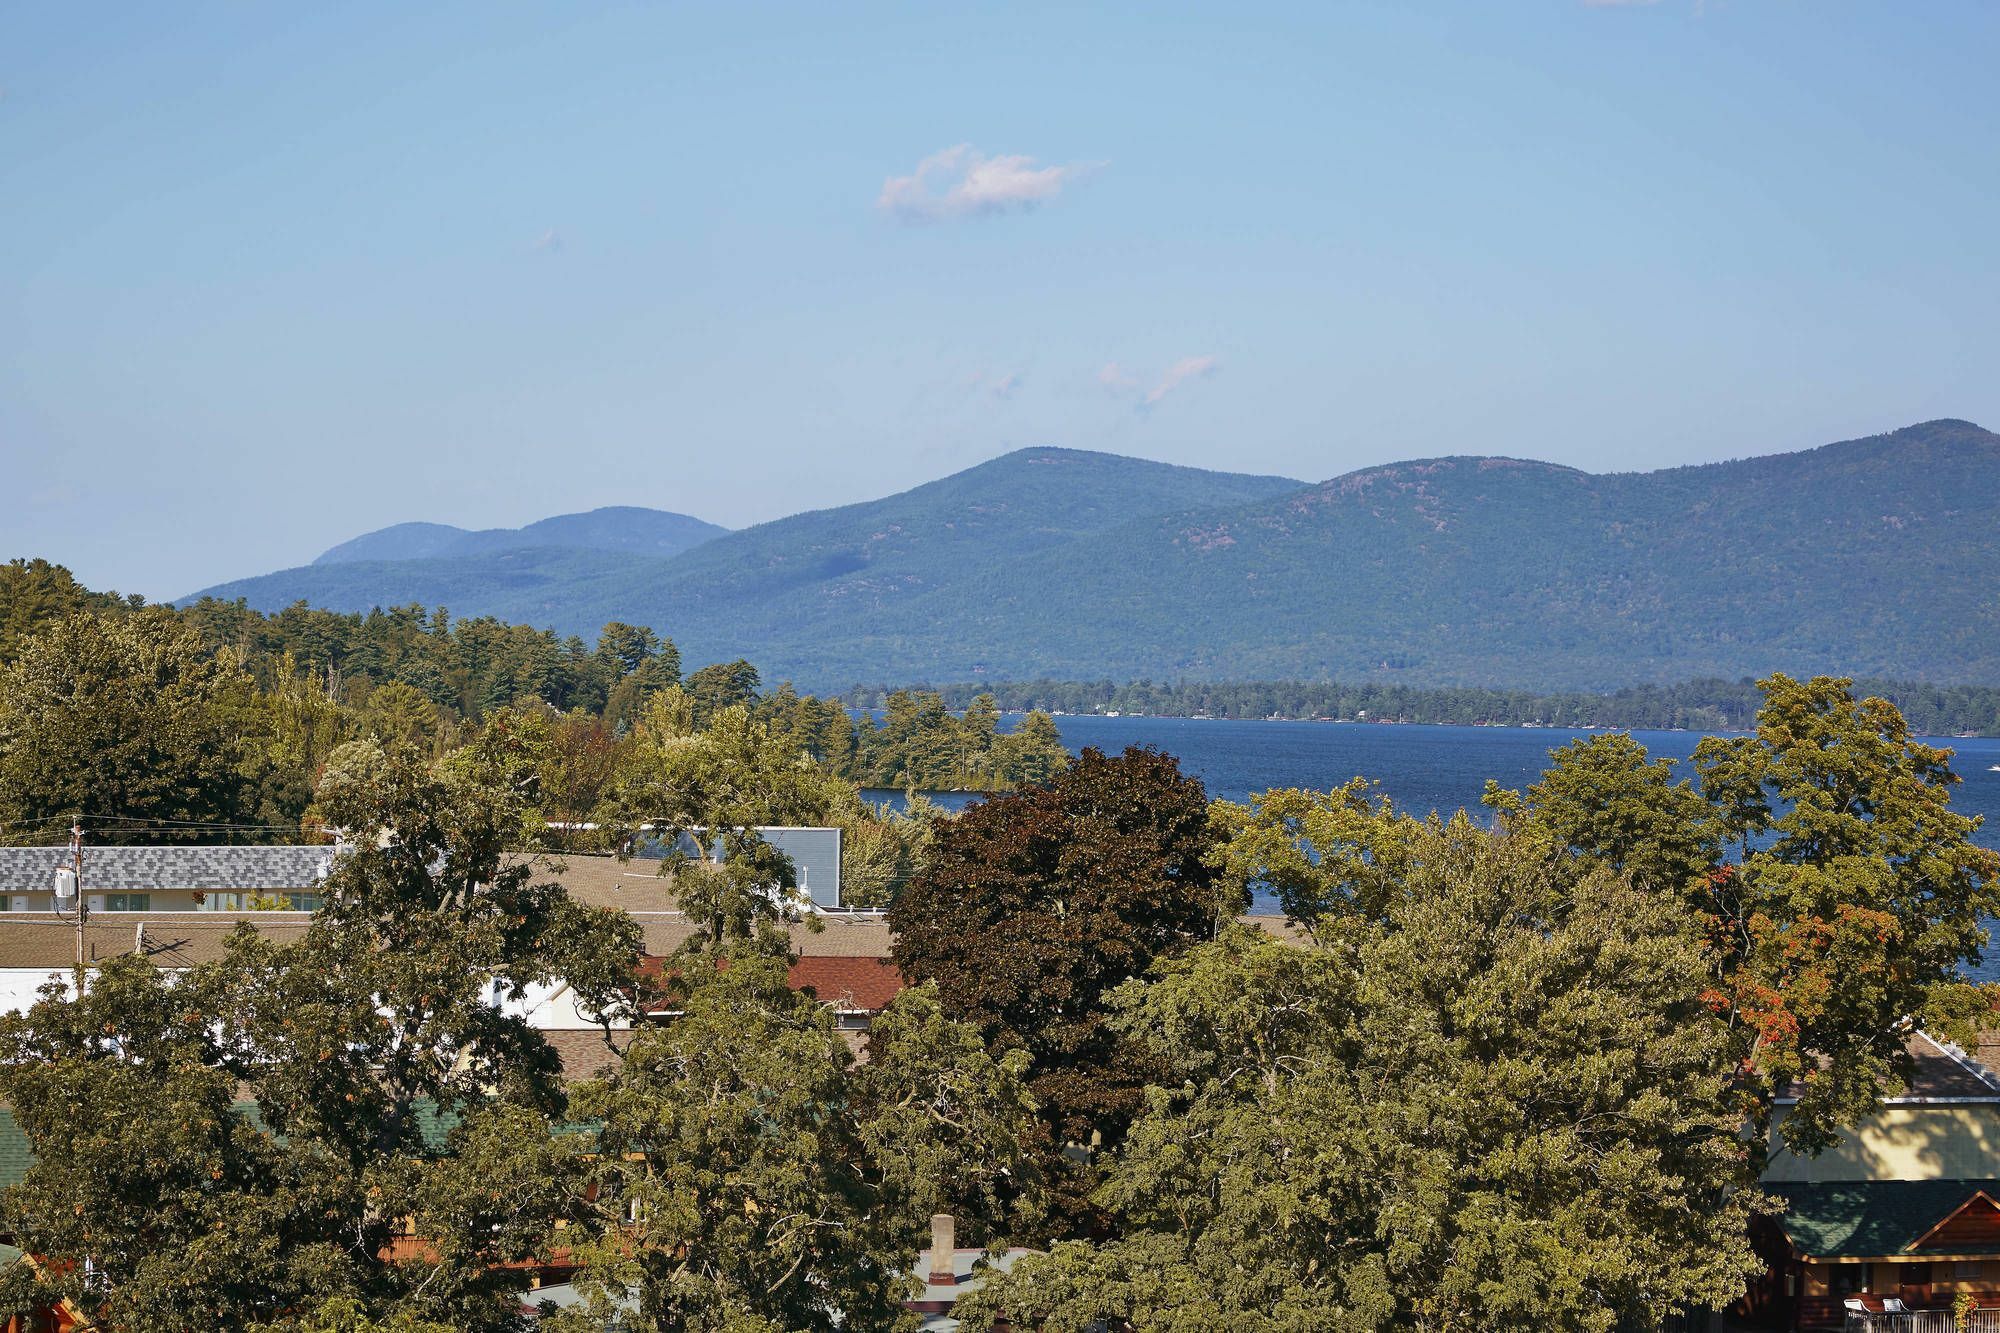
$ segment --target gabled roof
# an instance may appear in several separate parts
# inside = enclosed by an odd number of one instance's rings
[[[1941,1179],[1766,1183],[1762,1188],[1786,1204],[1780,1224],[1799,1255],[1815,1259],[1865,1259],[1931,1252],[1916,1247],[1981,1194],[2000,1199],[2000,1180]],[[1951,1253],[2000,1253],[2000,1239],[1972,1251],[1953,1249]]]
[[[1904,1043],[1912,1062],[1912,1070],[1908,1086],[1884,1101],[1890,1104],[1919,1103],[1929,1101],[2000,1100],[2000,1076],[1974,1058],[1919,1029],[1910,1032]],[[1800,1085],[1795,1083],[1786,1088],[1778,1100],[1780,1104],[1796,1101],[1801,1091]]]
[[[856,955],[802,954],[789,966],[788,981],[793,989],[810,993],[818,1000],[843,1012],[879,1012],[905,987],[905,981],[884,947],[880,951]],[[671,958],[648,953],[638,964],[639,975],[651,982],[663,978],[675,964]],[[651,1013],[672,1012],[672,1001],[652,1005]]]
[[[875,957],[802,956],[790,967],[789,980],[794,990],[809,991],[819,1000],[847,1012],[859,1011],[879,1012],[905,987],[902,976],[891,959]]]
[[[318,871],[334,850],[330,845],[240,846],[160,846],[84,846],[84,891],[89,892],[139,892],[172,890],[249,891],[264,889],[310,889],[318,883]],[[70,862],[67,846],[32,847],[0,847],[0,893],[49,892],[56,867]]]

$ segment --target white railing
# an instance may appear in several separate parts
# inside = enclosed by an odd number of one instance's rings
[[[1973,1310],[1962,1322],[1947,1310],[1880,1313],[1848,1311],[1842,1333],[2000,1333],[2000,1309]]]

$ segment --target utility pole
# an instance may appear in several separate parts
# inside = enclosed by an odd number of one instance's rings
[[[86,929],[89,911],[87,896],[83,893],[82,876],[83,864],[80,821],[80,817],[73,820],[69,865],[59,865],[55,873],[54,904],[58,918],[62,918],[64,899],[74,901],[76,914],[77,953],[75,979],[77,997],[82,997],[87,962]]]
[[[80,817],[73,820],[71,845],[72,865],[76,878],[77,914],[77,946],[76,985],[78,998],[82,998],[86,961],[86,928],[88,916],[88,901],[83,889]]]

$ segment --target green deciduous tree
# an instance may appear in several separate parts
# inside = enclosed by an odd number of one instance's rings
[[[79,611],[50,624],[23,645],[19,658],[0,675],[0,821],[62,834],[57,819],[77,812],[116,816],[132,821],[99,823],[92,831],[111,837],[145,827],[153,838],[198,840],[203,834],[185,822],[258,823],[259,789],[256,755],[242,733],[253,695],[252,683],[232,655],[211,651],[168,610],[150,608],[107,618]]]
[[[1395,835],[1412,854],[1371,908],[1342,907],[1310,949],[1237,926],[1117,992],[1117,1028],[1167,1067],[1098,1193],[1120,1233],[1106,1244],[1061,1243],[960,1304],[970,1329],[992,1329],[997,1315],[1053,1333],[1090,1330],[1607,1330],[1663,1327],[1676,1311],[1728,1300],[1755,1268],[1745,1228],[1756,1199],[1729,1073],[1728,1034],[1702,998],[1701,940],[1676,904],[1551,854],[1532,839],[1492,835],[1462,819],[1406,826]]]
[[[842,831],[841,861],[843,906],[866,910],[885,909],[893,903],[904,887],[924,872],[934,852],[938,830],[947,817],[941,808],[920,793],[910,792],[903,810],[872,809],[858,799],[835,811],[833,818]]]
[[[504,757],[475,751],[435,771],[410,752],[366,742],[336,751],[319,794],[322,815],[353,838],[325,881],[326,902],[301,940],[284,944],[239,927],[222,958],[172,976],[131,955],[95,971],[81,1000],[52,987],[29,1012],[0,1019],[0,1089],[37,1154],[23,1182],[0,1196],[0,1229],[47,1263],[9,1272],[0,1296],[14,1310],[54,1297],[71,1297],[109,1330],[208,1330],[276,1321],[329,1300],[353,1301],[369,1319],[426,1321],[469,1331],[518,1327],[517,1281],[505,1268],[547,1245],[556,1221],[575,1213],[579,1142],[554,1128],[564,1109],[555,1054],[534,1028],[494,1004],[561,977],[606,1012],[622,998],[639,942],[630,918],[585,908],[504,855],[524,812]]]
[[[678,686],[657,693],[638,724],[609,803],[630,835],[663,852],[662,872],[673,875],[681,909],[703,928],[708,943],[747,938],[795,913],[796,874],[790,859],[760,836],[759,826],[817,824],[843,787],[739,704],[724,708],[698,727],[694,697]]]
[[[381,1320],[370,1317],[362,1303],[351,1298],[337,1297],[321,1302],[308,1312],[254,1327],[250,1333],[454,1333],[448,1325],[418,1319],[406,1314],[397,1314]]]
[[[582,1244],[584,1309],[552,1322],[557,1330],[596,1329],[621,1295],[640,1307],[630,1326],[665,1333],[914,1328],[917,1317],[902,1308],[928,1213],[942,1199],[990,1201],[985,1219],[996,1217],[1000,1199],[1020,1196],[1020,1147],[1032,1122],[1018,1055],[995,1061],[972,1031],[943,1017],[933,995],[915,990],[893,1001],[870,1036],[871,1062],[857,1067],[827,1008],[789,989],[784,955],[738,947],[723,968],[682,958],[673,1019],[639,1034],[619,1071],[578,1091],[578,1109],[594,1123],[596,1239]]]
[[[361,725],[367,733],[383,741],[415,746],[428,752],[435,748],[441,733],[443,720],[437,706],[420,688],[396,679],[382,684],[370,691],[360,709]]]
[[[1599,737],[1555,751],[1553,768],[1523,796],[1498,791],[1489,798],[1524,835],[1543,838],[1583,861],[1617,868],[1652,890],[1676,897],[1706,929],[1713,1002],[1730,1016],[1740,1055],[1755,1074],[1751,1109],[1762,1123],[1775,1096],[1791,1087],[1800,1097],[1784,1125],[1788,1142],[1804,1152],[1821,1147],[1908,1075],[1908,1033],[1916,1024],[1969,1040],[1969,1019],[1992,1012],[1992,995],[1966,982],[1961,968],[1978,961],[1987,942],[1981,919],[2000,909],[2000,854],[1972,842],[1981,821],[1951,810],[1949,752],[1916,741],[1896,708],[1881,699],[1855,699],[1847,681],[1822,677],[1802,682],[1780,675],[1760,683],[1765,699],[1753,735],[1702,740],[1694,755],[1695,783],[1677,782],[1630,737]]]

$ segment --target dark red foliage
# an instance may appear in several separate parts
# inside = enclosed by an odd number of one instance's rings
[[[1144,975],[1154,960],[1211,936],[1219,908],[1213,872],[1203,862],[1210,845],[1205,789],[1167,754],[1133,747],[1115,758],[1091,748],[1049,783],[975,804],[942,828],[930,867],[909,885],[890,911],[896,963],[911,981],[936,980],[947,1012],[978,1027],[995,1049],[1025,1048],[1034,1060],[1029,1080],[1055,1144],[1114,1146],[1140,1108],[1148,1070],[1142,1053],[1129,1048],[1107,1024],[1107,994],[1126,980]]]

